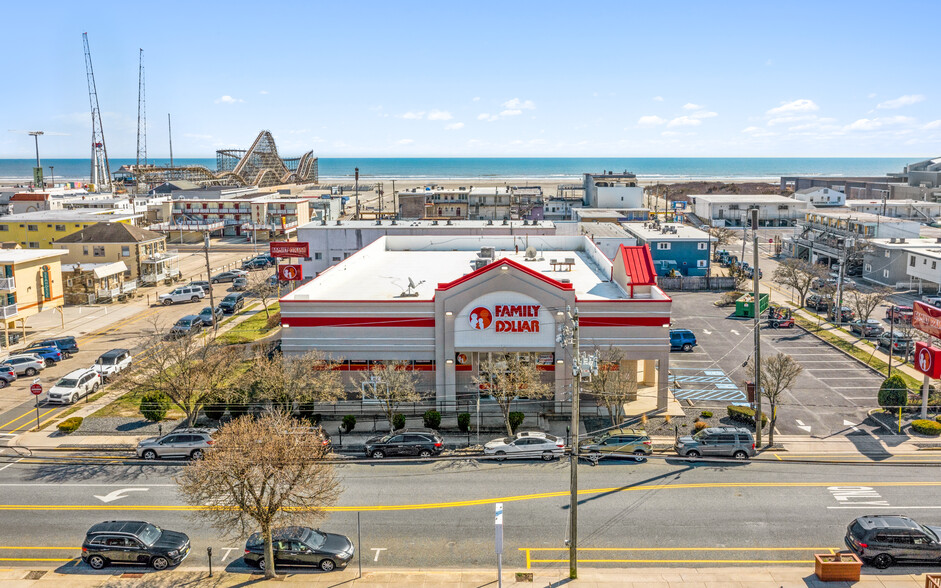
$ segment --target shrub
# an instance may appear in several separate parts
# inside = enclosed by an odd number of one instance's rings
[[[469,413],[460,413],[457,418],[458,427],[460,431],[465,433],[469,431],[470,426],[471,416]]]
[[[696,432],[700,431],[708,427],[708,423],[707,423],[703,421],[699,421],[693,424]]]
[[[71,417],[61,422],[57,425],[57,429],[61,432],[66,434],[71,433],[78,429],[81,425],[83,421],[83,417]]]
[[[218,422],[224,415],[226,411],[226,404],[221,403],[206,404],[203,409],[203,413],[207,418]]]
[[[230,416],[233,420],[245,415],[249,413],[251,407],[247,404],[238,402],[230,402],[232,403],[227,403],[226,407]]]
[[[509,412],[509,423],[512,431],[515,433],[516,431],[523,422],[525,417],[524,413],[520,412]]]
[[[423,418],[423,423],[425,428],[435,429],[436,430],[440,428],[441,422],[441,414],[437,411],[433,410],[429,410],[424,413]]]
[[[140,412],[145,419],[152,422],[158,422],[163,420],[166,416],[170,408],[170,401],[164,393],[156,391],[152,391],[144,394],[141,399],[140,408]]]
[[[919,433],[932,436],[936,436],[941,435],[941,423],[936,421],[919,419],[911,422],[911,425],[914,430]]]
[[[269,330],[275,327],[280,326],[281,320],[281,313],[277,312],[270,315],[266,320],[266,330]]]
[[[345,415],[342,420],[342,425],[344,432],[348,433],[352,431],[355,427],[356,423],[356,419],[354,415]]]
[[[935,417],[935,420],[940,423],[941,423],[941,415],[939,415]]]
[[[404,415],[400,413],[393,414],[392,422],[393,430],[397,430],[405,428],[406,423],[406,419]]]
[[[301,404],[298,408],[298,414],[299,418],[308,422],[313,425],[319,425],[322,419],[322,415],[314,412],[315,405],[311,404]]]
[[[713,417],[713,412],[709,411],[702,411],[701,413],[701,417],[705,418],[709,418]]]
[[[755,411],[748,407],[743,406],[729,405],[727,407],[728,415],[732,420],[754,426],[755,422]],[[762,426],[767,425],[768,419],[767,414],[763,412],[762,415]]]
[[[883,381],[878,394],[878,402],[880,406],[884,408],[906,406],[908,402],[908,391],[904,380],[899,374],[895,374]]]

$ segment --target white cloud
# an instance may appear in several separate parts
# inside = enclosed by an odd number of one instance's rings
[[[663,131],[662,133],[661,131],[661,136],[668,137],[677,136],[682,134],[682,133],[675,131]]]
[[[497,120],[499,117],[496,115],[491,115],[488,113],[482,113],[477,116],[478,121],[479,120],[491,122]]]
[[[773,136],[775,133],[769,131],[761,127],[754,126],[745,127],[741,132],[748,135],[752,137],[762,137]]]
[[[449,124],[445,126],[445,130],[457,130],[461,129],[465,126],[463,122],[459,122],[455,123]]]
[[[453,117],[450,112],[446,111],[436,110],[432,110],[428,113],[427,118],[429,120],[438,120],[443,121],[452,119]]]
[[[697,126],[701,125],[702,120],[688,116],[680,116],[669,121],[667,125],[668,127],[693,126]]]
[[[474,102],[478,102],[482,99],[479,96],[477,97],[475,97],[471,100]]]
[[[414,143],[414,139],[401,139],[396,142],[397,145],[403,145],[401,146],[408,145]]]
[[[767,111],[767,115],[774,115],[787,114],[801,112],[810,112],[819,110],[819,108],[811,99],[798,99],[793,101],[784,103],[777,107],[771,109]]]
[[[653,115],[646,115],[648,116],[643,116],[638,119],[637,124],[640,126],[657,126],[665,123],[667,121],[659,116]]]
[[[215,104],[223,103],[228,104],[232,104],[244,102],[244,100],[235,98],[231,96],[227,95],[223,95],[223,96],[215,100]]]
[[[507,109],[500,112],[500,116],[506,117],[509,116],[514,116],[522,114],[522,110],[518,109]]]
[[[793,116],[788,116],[776,117],[769,120],[767,124],[771,126],[782,124],[787,124],[796,122],[814,120],[816,119],[816,115],[797,115]]]
[[[518,110],[532,110],[536,108],[532,100],[528,100],[522,101],[517,98],[513,98],[503,103],[502,105],[505,109],[509,111]]]
[[[691,115],[695,118],[710,118],[718,116],[717,112],[701,110],[696,112]]]
[[[266,90],[261,90],[259,93],[263,95],[266,95],[270,93]]]
[[[878,117],[871,119],[865,118],[859,119],[852,123],[844,127],[844,130],[851,131],[866,131],[878,129],[887,126],[910,123],[914,121],[911,117],[899,116],[882,118]]]
[[[877,104],[877,108],[882,109],[894,109],[914,104],[926,100],[924,95],[917,94],[915,95],[904,95],[894,99]]]
[[[870,99],[874,98],[878,95],[875,93],[869,93],[867,97]]]
[[[699,110],[703,108],[701,105],[699,105],[692,103],[688,103],[681,107],[685,110]]]
[[[928,123],[923,127],[926,129],[936,129],[941,128],[941,119],[937,120],[935,120]]]
[[[400,118],[411,120],[418,120],[423,119],[425,115],[425,111],[410,111],[405,113],[397,116]]]
[[[656,96],[651,99],[658,102],[663,102],[664,100],[665,99],[661,96]]]

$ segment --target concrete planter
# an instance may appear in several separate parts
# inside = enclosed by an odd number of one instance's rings
[[[832,581],[860,581],[860,575],[862,562],[854,553],[843,553],[831,554],[814,554],[815,564],[815,573],[819,580],[827,582]]]

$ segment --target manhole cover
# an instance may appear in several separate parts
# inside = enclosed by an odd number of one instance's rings
[[[37,580],[43,577],[48,571],[30,571],[24,579],[29,580]]]
[[[144,574],[142,573],[124,573],[120,576],[123,578],[142,578]]]

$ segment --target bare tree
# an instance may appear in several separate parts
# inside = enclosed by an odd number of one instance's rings
[[[142,393],[152,391],[160,392],[166,395],[170,401],[186,414],[188,426],[194,426],[200,410],[206,403],[222,396],[238,376],[237,367],[242,358],[240,348],[220,344],[208,337],[184,336],[172,340],[157,337],[148,350],[137,357],[135,367],[118,377],[117,384],[127,389]]]
[[[844,298],[855,313],[857,318],[865,323],[870,317],[875,310],[894,291],[884,288],[877,288],[869,292],[864,292],[854,289],[844,289]]]
[[[777,415],[777,407],[784,391],[791,386],[803,370],[802,366],[790,356],[784,353],[780,353],[775,355],[762,358],[761,365],[761,394],[768,402],[771,414],[769,422],[769,443],[774,444],[774,431]],[[754,378],[755,372],[754,359],[750,359],[746,369],[749,377]]]
[[[734,281],[734,289],[741,292],[747,284],[748,280],[744,267],[740,262],[729,266],[728,269],[728,274]]]
[[[824,278],[824,270],[819,266],[800,259],[791,258],[780,263],[775,270],[771,280],[775,282],[792,288],[799,294],[800,306],[804,306],[806,297],[816,280]]]
[[[475,383],[487,390],[501,409],[508,435],[513,435],[509,415],[513,400],[520,396],[532,399],[550,398],[553,393],[552,389],[542,381],[540,372],[534,362],[527,354],[515,353],[495,354],[491,358],[481,361],[479,367],[480,375],[474,378]]]
[[[595,349],[598,359],[598,373],[594,375],[588,386],[589,391],[608,411],[612,426],[617,426],[623,421],[624,403],[636,399],[638,385],[636,367],[622,364],[624,357],[623,351],[612,346],[607,349]]]
[[[737,240],[737,233],[729,228],[723,227],[710,227],[709,232],[710,236],[716,239],[714,243],[714,249],[719,249]]]
[[[333,369],[334,364],[325,358],[321,352],[313,350],[301,355],[283,357],[280,353],[266,353],[260,350],[252,360],[250,367],[244,376],[251,391],[250,395],[254,400],[269,402],[276,408],[290,414],[299,404],[315,402],[333,402],[339,399],[344,392],[339,372]]]
[[[363,374],[362,381],[365,396],[378,401],[389,422],[391,431],[395,429],[393,419],[400,404],[410,402],[419,402],[423,397],[417,389],[418,377],[406,361],[395,361],[386,363],[374,364],[369,371]]]
[[[272,537],[277,527],[293,525],[312,526],[324,516],[324,508],[336,504],[341,490],[332,464],[323,462],[327,452],[321,432],[285,415],[274,413],[255,418],[241,417],[223,425],[214,436],[214,444],[202,459],[189,462],[176,479],[186,504],[199,507],[211,504],[217,508],[197,508],[195,516],[202,518],[231,538],[242,537],[259,530],[265,545],[264,558],[259,562],[268,579],[276,576]]]
[[[269,304],[278,298],[279,291],[277,282],[272,283],[270,277],[275,274],[268,275],[264,272],[256,272],[251,275],[248,289],[248,293],[258,298],[262,304],[266,314],[266,318],[270,318]]]

